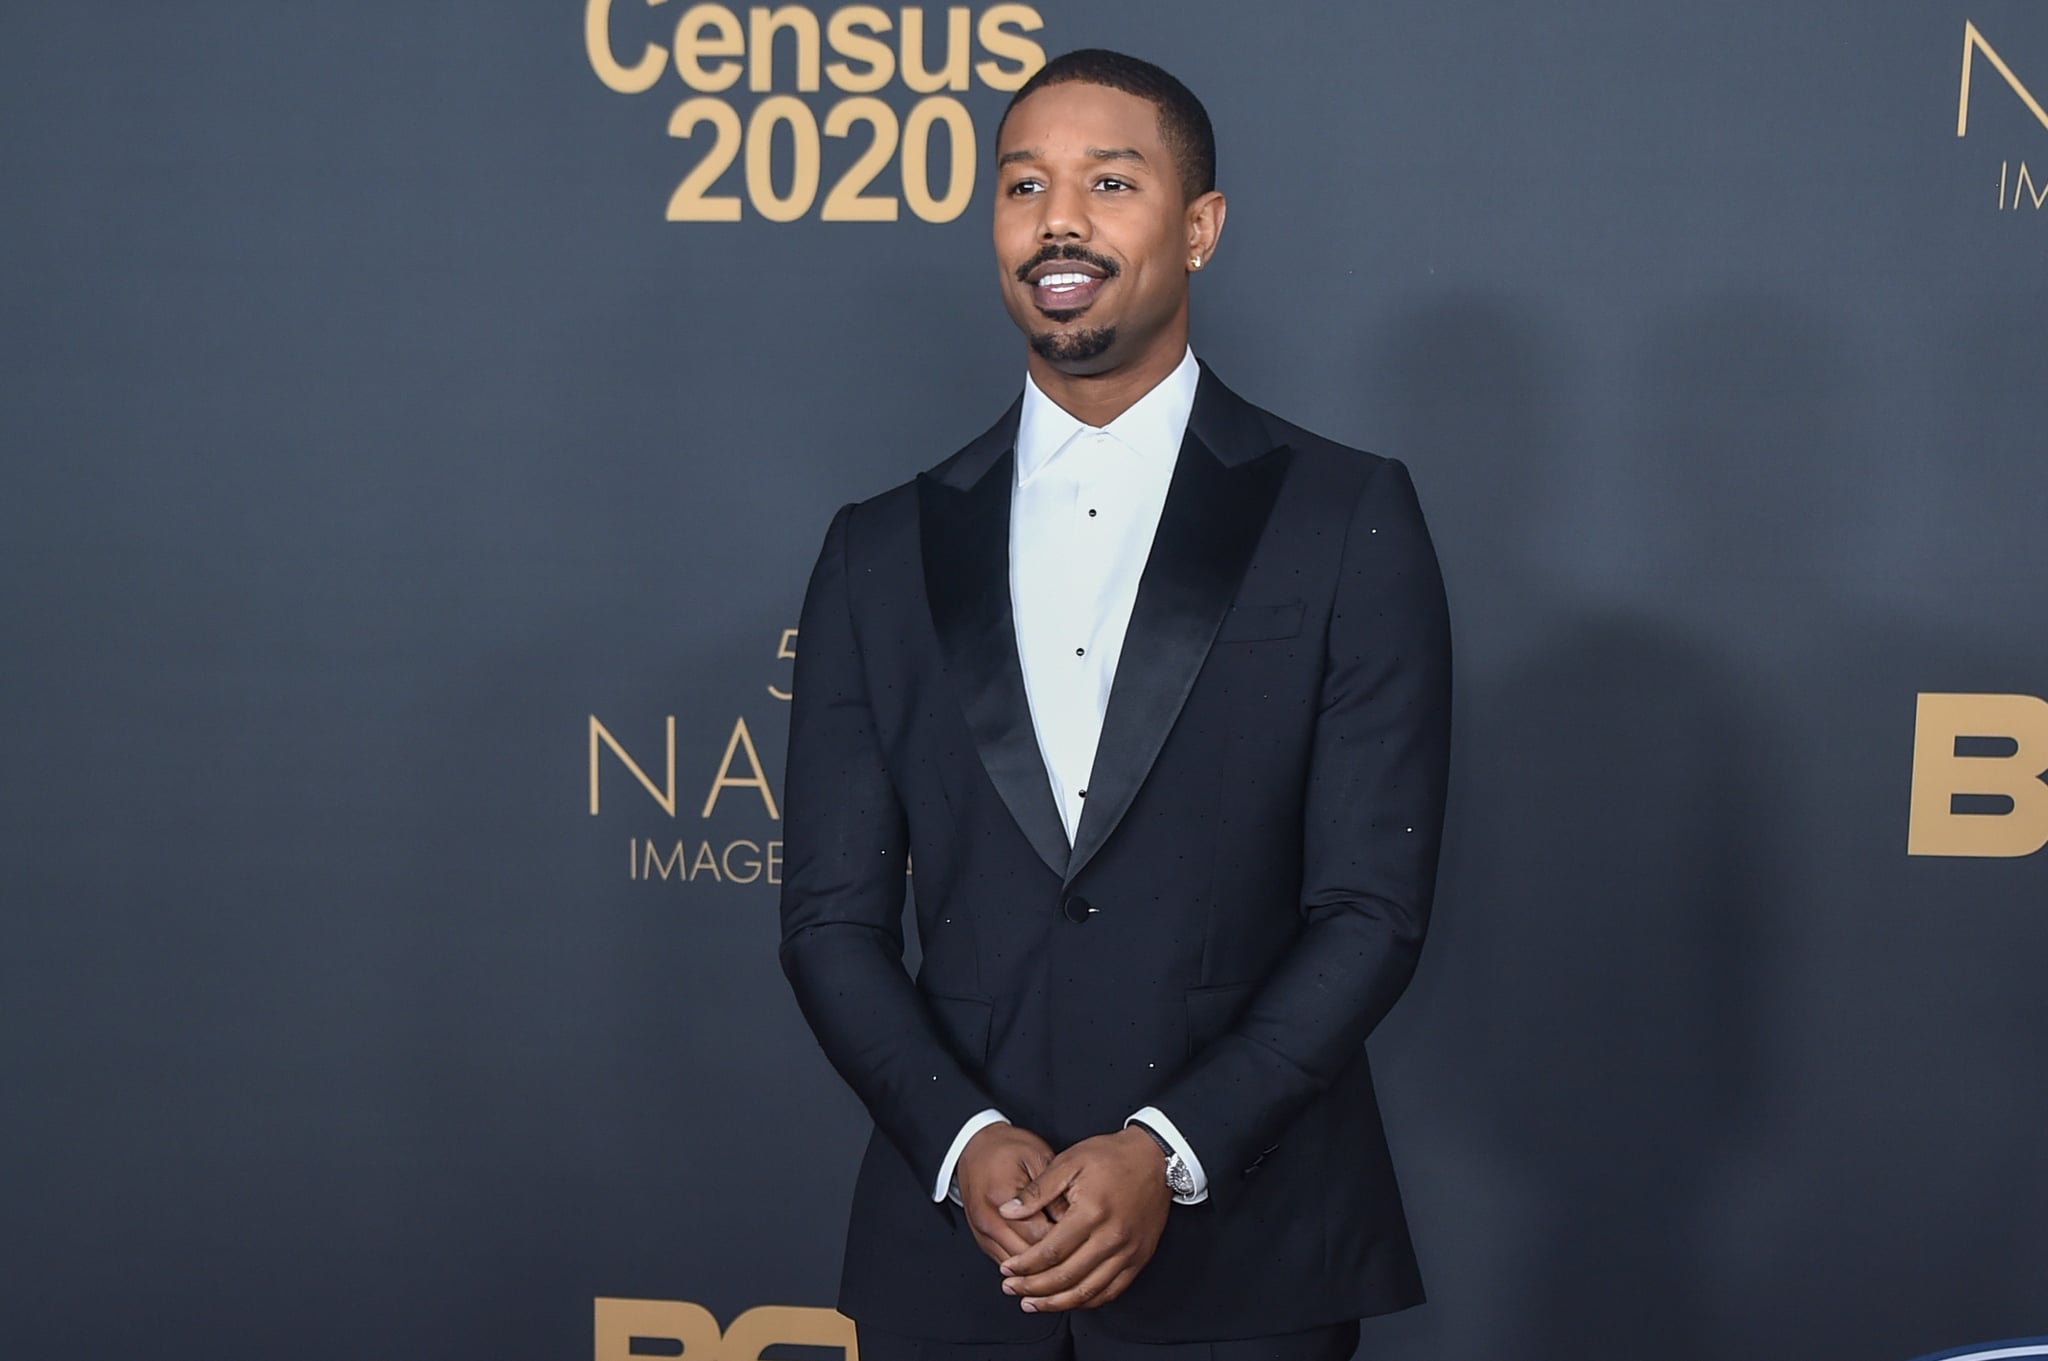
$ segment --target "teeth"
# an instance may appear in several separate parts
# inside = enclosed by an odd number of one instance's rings
[[[1043,276],[1039,281],[1039,286],[1055,288],[1070,288],[1079,286],[1089,282],[1090,276],[1079,273],[1060,273]]]

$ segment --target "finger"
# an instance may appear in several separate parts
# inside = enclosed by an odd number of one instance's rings
[[[1026,1298],[1020,1303],[1024,1312],[1045,1313],[1100,1307],[1122,1293],[1136,1273],[1115,1259],[1101,1264],[1073,1287],[1050,1296]]]
[[[1014,1272],[1002,1285],[1006,1292],[1022,1297],[1048,1297],[1073,1288],[1085,1280],[1100,1266],[1111,1259],[1128,1256],[1129,1236],[1104,1227],[1098,1229],[1055,1264],[1036,1272]]]
[[[1086,1214],[1077,1212],[1054,1224],[1035,1245],[999,1264],[1005,1276],[1031,1275],[1049,1270],[1063,1261],[1090,1236],[1091,1226]]]
[[[1038,1239],[1025,1235],[1024,1225],[1006,1220],[990,1208],[970,1211],[967,1216],[970,1229],[979,1247],[998,1264],[1014,1258],[1034,1246]]]
[[[1121,1296],[1140,1272],[1138,1267],[1125,1267],[1103,1290],[1091,1296],[1080,1308],[1093,1309],[1108,1303]]]
[[[996,1188],[983,1193],[980,1201],[981,1209],[970,1208],[967,1216],[970,1226],[986,1252],[991,1244],[1001,1244],[1004,1250],[990,1255],[999,1263],[1024,1252],[1039,1243],[1053,1227],[1056,1220],[1051,1210],[1029,1218],[1009,1219],[996,1212],[1009,1196],[1008,1190]],[[1063,1196],[1056,1204],[1063,1209],[1068,1203]],[[969,1208],[976,1203],[969,1200]]]
[[[1010,1219],[1023,1219],[1039,1213],[1049,1204],[1064,1196],[1078,1174],[1078,1165],[1054,1158],[1040,1174],[1018,1189],[1014,1197],[1000,1207],[1001,1214]]]
[[[1012,1244],[993,1235],[977,1232],[973,1234],[977,1247],[994,1263],[999,1264],[1014,1257],[1015,1253],[1012,1249]]]
[[[1056,1221],[1051,1218],[1049,1212],[1033,1218],[1014,1221],[1007,1220],[1001,1221],[1023,1240],[1025,1247],[1034,1246],[1050,1232]],[[1026,1249],[1020,1246],[1020,1252]]]
[[[991,1190],[990,1203],[1001,1212],[1003,1206],[1015,1200],[1021,1205],[1021,1197],[1025,1190],[1043,1175],[1049,1162],[1048,1158],[1019,1161],[1013,1181],[1006,1187]],[[1012,1218],[1018,1225],[1041,1222],[1049,1224],[1054,1216],[1045,1211],[1035,1214],[1019,1209]],[[1055,1204],[1064,1204],[1066,1199],[1062,1196]]]

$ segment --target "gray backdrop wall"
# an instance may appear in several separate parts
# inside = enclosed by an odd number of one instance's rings
[[[1230,231],[1197,288],[1196,349],[1252,400],[1412,466],[1446,563],[1460,665],[1455,789],[1438,923],[1411,993],[1372,1042],[1433,1302],[1366,1328],[1366,1357],[1882,1360],[2048,1330],[2048,988],[2048,584],[2041,527],[2048,508],[2048,6],[2034,0],[1229,4],[1220,1],[794,9],[765,62],[746,7],[455,0],[295,4],[9,4],[0,25],[0,628],[0,1352],[10,1357],[621,1358],[657,1324],[697,1355],[828,1340],[842,1222],[865,1117],[815,1052],[773,960],[787,661],[803,580],[831,510],[927,467],[987,424],[1020,384],[1021,347],[997,306],[986,225],[994,116],[1039,49],[1116,45],[1160,60],[1204,96],[1218,125]]]

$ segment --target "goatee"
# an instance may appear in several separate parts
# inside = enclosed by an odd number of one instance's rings
[[[1034,332],[1029,337],[1030,348],[1040,357],[1055,364],[1086,362],[1099,357],[1111,347],[1115,339],[1115,328],[1111,326],[1070,331],[1054,331]]]

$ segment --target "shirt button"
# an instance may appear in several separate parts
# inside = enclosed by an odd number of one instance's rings
[[[1090,518],[1095,518],[1099,512],[1094,508],[1089,508],[1087,513]]]
[[[1075,650],[1075,656],[1085,656],[1085,647],[1077,647]]]

